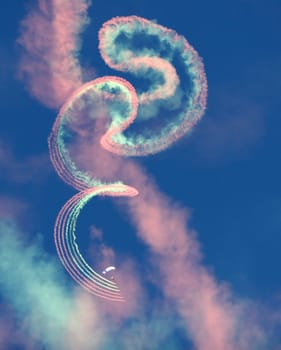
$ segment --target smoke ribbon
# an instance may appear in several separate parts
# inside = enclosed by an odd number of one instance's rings
[[[109,280],[90,267],[83,257],[76,241],[76,223],[81,210],[94,196],[131,197],[136,196],[140,190],[120,182],[108,182],[95,177],[89,172],[82,169],[74,154],[82,141],[90,144],[98,129],[101,134],[100,144],[105,150],[121,156],[143,156],[156,153],[165,149],[190,132],[193,127],[202,116],[206,107],[207,82],[202,61],[197,53],[184,38],[173,31],[151,21],[135,16],[117,17],[105,22],[99,32],[99,47],[102,58],[109,67],[132,76],[131,80],[140,81],[137,91],[127,80],[116,76],[104,76],[84,84],[70,96],[60,110],[49,138],[50,157],[55,169],[61,178],[79,191],[61,209],[57,218],[54,233],[56,246],[59,257],[69,274],[83,287],[91,293],[108,300],[125,301],[116,282]]]

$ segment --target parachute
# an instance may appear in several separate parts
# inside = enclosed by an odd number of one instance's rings
[[[113,266],[109,266],[103,270],[102,273],[104,275],[106,275],[108,272],[116,270],[117,269]]]

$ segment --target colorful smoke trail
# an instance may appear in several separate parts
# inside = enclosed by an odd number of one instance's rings
[[[49,145],[51,160],[59,176],[66,182],[80,191],[65,204],[58,215],[55,228],[55,241],[58,254],[63,264],[72,277],[89,292],[106,299],[117,301],[124,300],[116,283],[107,279],[93,270],[81,255],[76,240],[76,222],[80,212],[89,200],[95,196],[135,196],[142,190],[124,184],[120,181],[108,182],[94,176],[88,171],[82,168],[74,154],[82,142],[92,144],[96,127],[101,133],[100,144],[105,150],[121,156],[141,156],[155,153],[165,149],[190,132],[195,123],[202,117],[206,106],[207,84],[202,61],[196,52],[185,39],[174,31],[140,17],[115,17],[104,24],[99,33],[99,47],[101,55],[107,65],[113,69],[130,74],[133,79],[143,78],[147,86],[135,90],[132,84],[123,78],[112,76],[101,77],[83,85],[71,95],[61,109],[55,122],[49,140]],[[175,67],[179,67],[180,76]],[[131,127],[137,125],[136,129]]]
[[[80,0],[64,1],[56,0],[52,1],[40,0],[21,23],[21,33],[18,42],[24,50],[22,54],[19,69],[19,75],[24,80],[32,94],[42,103],[48,107],[57,109],[63,104],[70,94],[83,84],[83,70],[79,62],[78,57],[80,46],[80,35],[83,31],[89,22],[87,12],[91,2],[87,0]]]

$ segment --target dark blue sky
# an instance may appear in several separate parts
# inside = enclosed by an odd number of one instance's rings
[[[197,232],[204,256],[204,263],[212,269],[218,279],[226,281],[239,296],[274,305],[281,291],[281,273],[279,267],[281,263],[281,175],[280,156],[281,140],[280,136],[281,120],[279,116],[281,108],[281,46],[280,42],[281,4],[279,0],[239,0],[231,2],[223,0],[172,1],[148,0],[138,0],[100,1],[96,0],[90,8],[91,21],[83,36],[81,60],[83,64],[95,67],[101,76],[108,72],[97,51],[97,32],[103,22],[115,16],[136,15],[150,19],[156,19],[158,23],[175,30],[186,38],[195,48],[203,59],[208,81],[208,103],[206,113],[191,135],[168,150],[140,161],[155,180],[162,192],[191,211],[191,225]],[[8,162],[0,157],[0,197],[11,197],[26,203],[27,209],[20,219],[23,227],[30,232],[42,232],[44,239],[44,250],[56,256],[52,238],[52,227],[60,206],[75,192],[58,178],[48,159],[47,139],[56,115],[56,111],[47,109],[30,96],[24,84],[16,78],[20,51],[16,43],[19,32],[19,24],[32,2],[11,0],[1,2],[0,59],[0,107],[1,113],[0,146],[8,149],[11,155]],[[43,158],[42,165],[43,173],[34,168],[29,172],[34,157]],[[100,226],[107,210],[106,205],[102,205],[98,212]],[[118,212],[113,225],[120,225],[119,230],[126,229],[126,222],[118,221]],[[24,180],[17,180],[17,173],[27,173]],[[134,249],[135,242],[132,238],[128,248]],[[133,234],[133,229],[128,226],[127,236]],[[110,229],[109,222],[102,229]]]

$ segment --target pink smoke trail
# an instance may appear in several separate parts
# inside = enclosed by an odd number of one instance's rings
[[[144,189],[137,198],[129,202],[129,208],[141,238],[146,242],[153,252],[154,260],[158,267],[162,278],[160,284],[166,296],[174,301],[181,316],[184,320],[187,328],[196,347],[201,350],[215,349],[220,350],[236,350],[235,334],[237,311],[226,288],[218,283],[212,275],[202,265],[197,242],[193,233],[186,228],[186,216],[183,210],[174,206],[150,184],[149,179],[145,178],[139,168],[133,167],[131,171],[135,181],[146,184],[140,188]]]
[[[74,0],[70,1],[50,0],[40,0],[37,8],[31,11],[22,22],[22,32],[18,41],[24,50],[21,59],[19,70],[20,77],[25,81],[32,95],[45,105],[51,108],[58,108],[67,98],[70,94],[82,84],[82,72],[78,58],[78,52],[80,47],[79,40],[79,36],[84,27],[87,22],[87,11],[90,4],[89,0]]]

